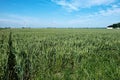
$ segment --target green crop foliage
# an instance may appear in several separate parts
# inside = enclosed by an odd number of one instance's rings
[[[5,29],[1,30],[0,31],[0,80],[4,79],[5,77],[7,65],[9,47],[8,43],[9,39],[9,33],[12,32],[11,38],[12,44],[12,52],[15,56],[16,63],[15,68],[16,73],[19,79],[20,80],[120,80],[120,30],[112,29],[114,30],[100,29],[9,29],[3,30]]]

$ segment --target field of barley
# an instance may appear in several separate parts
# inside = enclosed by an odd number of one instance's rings
[[[115,29],[111,30],[103,29],[4,29],[0,30],[0,80],[120,80],[120,30]]]

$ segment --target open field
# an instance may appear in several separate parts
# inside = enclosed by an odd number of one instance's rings
[[[0,80],[120,80],[120,30],[112,29],[114,30],[100,29],[8,29],[4,30],[0,30]]]

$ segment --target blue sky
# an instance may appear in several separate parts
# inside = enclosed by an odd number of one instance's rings
[[[6,27],[10,26],[11,27],[20,27],[24,26],[36,28],[34,27],[66,27],[64,28],[71,27],[83,27],[105,27],[108,25],[115,23],[120,22],[120,0],[0,0],[0,27]]]

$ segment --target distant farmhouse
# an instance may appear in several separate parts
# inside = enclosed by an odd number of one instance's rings
[[[118,23],[111,25],[107,26],[107,29],[120,29],[120,23]]]

